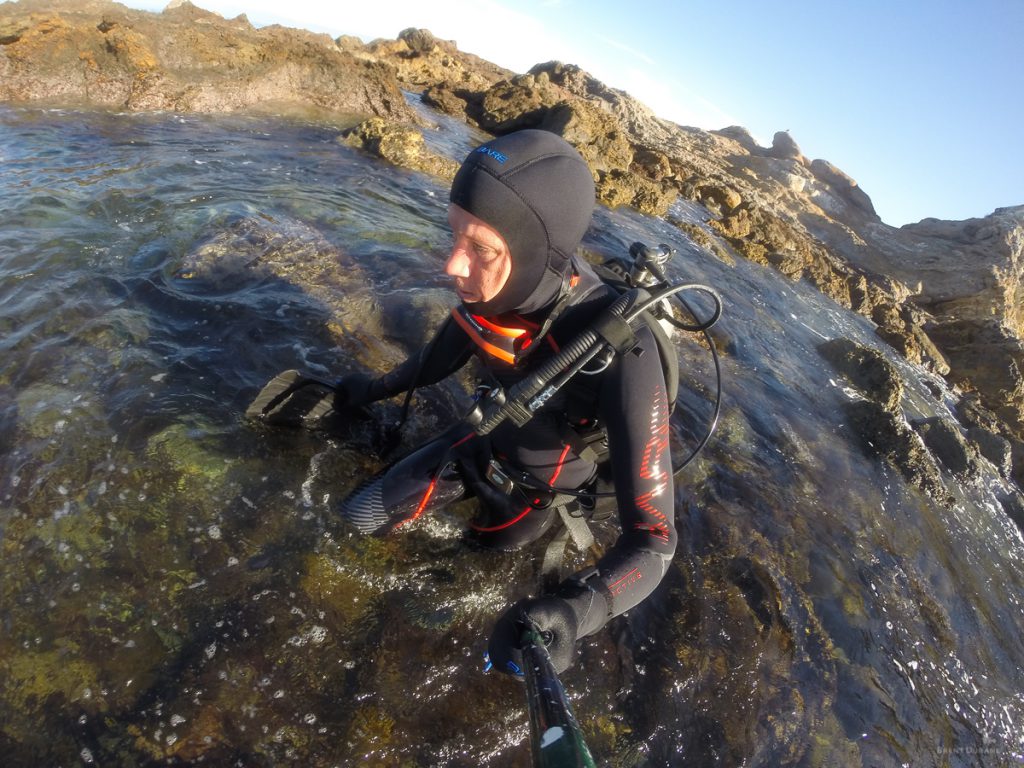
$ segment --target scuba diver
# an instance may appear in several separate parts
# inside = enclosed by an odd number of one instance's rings
[[[618,340],[619,353],[593,357],[558,389],[535,398],[528,409],[505,406],[503,398],[558,356],[561,349],[599,322],[621,293],[576,254],[595,208],[595,188],[591,171],[578,152],[556,133],[525,129],[493,139],[472,151],[460,167],[451,187],[448,219],[454,239],[445,268],[460,300],[428,346],[385,375],[350,374],[334,384],[330,405],[336,411],[356,408],[445,379],[476,357],[486,378],[477,393],[485,415],[500,406],[514,417],[495,420],[467,419],[357,486],[340,504],[340,514],[364,533],[382,533],[464,498],[475,497],[479,505],[468,534],[483,546],[511,550],[535,541],[561,520],[569,526],[594,511],[596,490],[613,488],[622,534],[594,566],[568,577],[541,596],[520,599],[498,619],[487,652],[494,669],[521,675],[521,627],[531,626],[543,635],[556,672],[571,666],[578,641],[644,600],[659,585],[675,552],[673,468],[669,448],[669,417],[676,387],[663,362],[665,346],[649,323],[623,333],[604,327],[603,337],[627,336]]]

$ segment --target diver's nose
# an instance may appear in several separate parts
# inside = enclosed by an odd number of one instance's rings
[[[445,273],[450,276],[455,277],[469,277],[469,259],[465,249],[457,242],[453,247],[445,265]]]

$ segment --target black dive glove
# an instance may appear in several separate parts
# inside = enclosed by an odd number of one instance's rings
[[[380,399],[377,390],[378,379],[365,373],[357,372],[343,376],[334,385],[335,392],[333,405],[335,410],[352,409],[360,408]]]
[[[490,638],[488,656],[494,669],[522,677],[521,638],[525,627],[532,623],[543,637],[555,671],[561,673],[570,667],[575,660],[577,639],[598,631],[608,620],[608,606],[604,596],[580,582],[571,579],[559,587],[555,596],[523,599],[516,603],[500,617]]]
[[[554,668],[559,673],[570,667],[575,659],[578,624],[574,611],[564,599],[555,597],[520,600],[503,614],[496,624],[489,643],[488,655],[491,664],[497,670],[522,677],[521,637],[527,624],[532,622],[541,633]]]

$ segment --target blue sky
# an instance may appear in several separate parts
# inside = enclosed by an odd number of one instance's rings
[[[318,0],[195,0],[195,4],[229,18],[244,12],[254,24],[282,23],[337,35],[394,38],[404,27],[424,27],[465,50],[518,72],[552,59],[577,64],[607,84],[629,92],[663,117],[707,130],[742,124],[765,146],[777,130],[788,130],[808,158],[824,158],[852,176],[870,196],[883,221],[897,226],[927,217],[958,219],[984,216],[999,207],[1024,203],[1024,0],[860,0],[855,3],[824,0],[734,0],[728,4],[694,0],[653,2],[586,0],[378,0],[333,6]],[[160,11],[166,2],[126,0],[129,6]]]

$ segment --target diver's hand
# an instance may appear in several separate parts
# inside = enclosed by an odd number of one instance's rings
[[[379,399],[374,391],[377,378],[364,373],[356,372],[344,376],[335,383],[334,410],[361,408]]]
[[[541,633],[555,671],[560,673],[569,668],[575,660],[578,623],[574,609],[567,600],[559,597],[544,597],[520,600],[501,616],[496,624],[489,643],[488,656],[495,669],[521,677],[523,664],[520,641],[525,627],[532,623]]]

